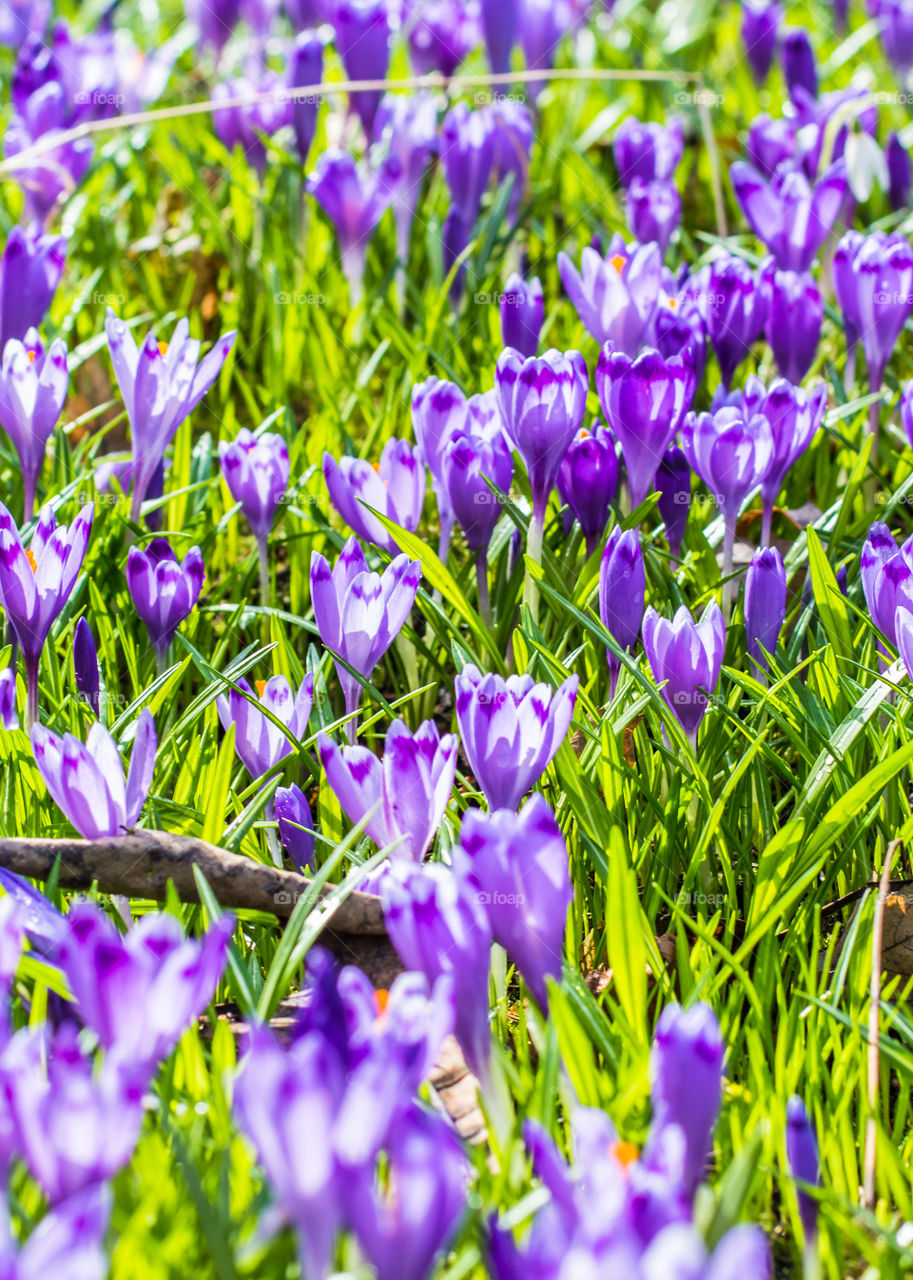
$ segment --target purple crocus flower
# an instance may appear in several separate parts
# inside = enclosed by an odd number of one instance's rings
[[[233,442],[220,442],[219,447],[220,468],[226,484],[234,499],[239,503],[256,539],[259,565],[261,599],[265,608],[269,603],[268,536],[278,509],[285,499],[290,473],[288,449],[281,435],[265,432],[257,437],[246,428],[242,428]]]
[[[638,638],[644,611],[646,582],[643,556],[637,531],[633,528],[624,532],[616,524],[608,537],[600,565],[599,584],[599,613],[604,626],[620,648],[628,652],[632,650]],[[610,673],[610,700],[614,698],[622,661],[607,647],[606,655]]]
[[[571,27],[573,13],[571,4],[558,0],[519,0],[518,27],[519,40],[523,50],[527,70],[549,71],[554,65],[557,49],[562,39]],[[546,77],[526,82],[528,91],[535,101],[546,85]]]
[[[833,163],[812,187],[803,172],[793,169],[779,169],[769,182],[749,164],[737,162],[731,166],[730,174],[735,194],[753,231],[765,244],[781,270],[808,271],[820,246],[826,238],[840,213],[847,190],[846,165],[842,158]]]
[[[677,445],[672,444],[666,452],[661,461],[655,477],[655,486],[659,496],[657,507],[663,523],[673,562],[679,560],[690,505],[691,471],[684,453]]]
[[[760,86],[765,82],[770,71],[776,50],[778,31],[783,15],[782,7],[775,0],[771,3],[761,0],[761,3],[746,2],[742,9],[741,33],[747,59],[756,85]]]
[[[51,147],[52,140],[61,135],[76,122],[70,108],[72,94],[59,80],[53,79],[43,84],[25,98],[19,95],[16,111],[8,123],[3,142],[5,158],[15,164],[14,175],[22,190],[27,216],[38,230],[48,223],[55,209],[73,193],[88,169],[93,153],[93,143],[87,138],[65,141]],[[40,143],[42,150],[32,158],[25,154]]]
[[[41,36],[45,31],[51,11],[51,0],[6,0],[0,16],[0,43],[13,49],[19,49],[30,36]]]
[[[728,618],[732,589],[731,572],[737,517],[746,498],[767,476],[774,459],[774,439],[769,421],[750,404],[742,407],[725,406],[713,412],[687,415],[682,428],[682,446],[691,467],[708,488],[717,504],[724,523],[723,562],[723,609]]]
[[[89,623],[85,617],[81,617],[77,623],[74,633],[73,648],[74,676],[79,698],[91,707],[97,719],[100,713],[100,673],[96,645]]]
[[[513,675],[506,678],[490,673],[484,674],[468,663],[456,677],[456,712],[463,748],[473,774],[492,811],[503,808],[516,810],[522,798],[538,780],[559,749],[570,725],[579,681],[576,675],[569,677],[555,691],[543,683],[535,683],[531,675]]]
[[[108,308],[105,328],[112,364],[130,424],[132,440],[133,486],[131,518],[138,522],[151,480],[162,462],[166,450],[180,426],[198,405],[219,374],[234,343],[235,331],[222,335],[203,359],[199,361],[200,341],[189,337],[189,322],[185,317],[179,321],[169,344],[160,344],[150,332],[139,349],[127,325]]]
[[[673,182],[659,179],[650,181],[635,176],[628,187],[625,204],[627,225],[634,239],[642,244],[657,243],[663,255],[681,218],[681,199]]]
[[[634,359],[608,342],[601,351],[596,372],[596,387],[607,422],[620,443],[624,459],[632,507],[637,508],[652,490],[658,466],[681,425],[695,391],[695,373],[689,353],[664,359],[655,349],[648,348]]]
[[[478,13],[464,0],[406,0],[402,25],[408,36],[410,58],[416,74],[425,75],[436,70],[446,77],[450,77],[481,39]]]
[[[892,209],[896,211],[907,208],[910,204],[911,188],[913,188],[913,166],[908,148],[901,142],[899,135],[895,132],[890,132],[885,150],[889,178],[888,195]]]
[[[796,156],[798,147],[796,122],[790,115],[774,119],[764,113],[754,118],[749,128],[746,150],[750,164],[767,178],[771,178],[781,164],[791,164]]]
[[[582,323],[598,343],[612,342],[619,350],[632,357],[638,354],[656,312],[662,284],[662,254],[657,244],[627,246],[620,236],[615,235],[604,259],[595,249],[588,247],[583,250],[581,272],[577,270],[568,256],[562,252],[558,256],[558,269],[565,289]]]
[[[833,275],[835,291],[844,316],[848,348],[857,341],[861,342],[868,370],[870,389],[873,393],[880,390],[885,370],[913,306],[913,252],[905,236],[878,231],[863,237],[851,231],[843,237],[835,250]],[[878,401],[872,405],[870,422],[877,446]]]
[[[719,605],[713,600],[708,606],[699,622],[695,623],[686,605],[680,606],[672,621],[660,616],[652,606],[647,608],[642,625],[643,644],[655,681],[664,684],[661,694],[695,750],[699,725],[719,678],[725,644],[725,621]]]
[[[490,69],[495,74],[504,74],[510,70],[511,54],[517,39],[517,32],[521,17],[521,0],[480,0],[482,24]]]
[[[47,1027],[22,1029],[12,1039],[4,1051],[0,1080],[17,1147],[33,1176],[52,1205],[110,1178],[130,1160],[142,1129],[144,1080],[134,1066],[105,1060],[98,1068],[79,1046],[79,1027],[68,1019],[53,1034]]]
[[[19,729],[19,721],[16,704],[16,672],[14,667],[9,667],[0,671],[0,726],[7,731]]]
[[[823,316],[823,303],[816,283],[811,273],[771,270],[770,305],[765,331],[768,343],[773,351],[780,375],[795,385],[800,384],[807,374],[816,356]]]
[[[257,685],[256,693],[244,678],[239,679],[226,695],[219,695],[218,710],[223,728],[227,730],[230,724],[235,724],[235,749],[240,760],[253,779],[259,779],[293,751],[293,742],[300,742],[305,735],[313,701],[313,675],[309,673],[304,678],[296,694],[285,675],[276,675]],[[263,712],[262,706],[286,728],[286,732]]]
[[[187,13],[198,27],[201,44],[211,46],[217,55],[221,53],[241,15],[241,0],[187,0]]]
[[[437,503],[440,528],[438,555],[442,562],[446,562],[455,517],[444,477],[443,462],[446,449],[455,434],[466,426],[468,414],[466,397],[460,388],[448,381],[432,377],[413,386],[411,398],[411,416],[414,433],[423,459],[431,473],[433,489]]]
[[[712,1133],[721,1102],[724,1046],[718,1022],[710,1006],[703,1001],[686,1009],[671,1004],[664,1009],[657,1024],[650,1058],[651,1092],[654,1112],[651,1133],[653,1140],[668,1126],[677,1125],[684,1140],[684,1161],[683,1180],[687,1191],[692,1196],[701,1180],[710,1150]]]
[[[129,550],[126,572],[129,591],[138,614],[147,627],[151,643],[160,664],[164,664],[169,647],[180,624],[189,616],[197,602],[205,576],[202,557],[199,547],[191,547],[181,564],[166,538],[158,537],[151,540],[145,550],[133,545]]]
[[[295,783],[288,787],[277,787],[273,800],[273,811],[277,821],[280,843],[299,872],[304,872],[313,858],[316,843],[313,831],[313,820],[310,807],[304,794]]]
[[[900,79],[904,82],[913,65],[913,8],[907,0],[870,0],[868,7],[873,18],[877,19],[880,25],[880,38],[886,56]]]
[[[67,349],[63,341],[57,338],[46,353],[36,330],[30,329],[22,342],[12,338],[5,346],[0,363],[0,423],[16,449],[23,478],[25,520],[33,516],[38,479],[44,462],[47,445],[62,411],[68,388]]]
[[[332,571],[324,556],[312,552],[310,575],[311,594],[315,618],[322,642],[336,657],[336,668],[344,696],[350,741],[355,741],[356,726],[355,716],[361,697],[362,684],[346,667],[351,668],[366,680],[401,630],[413,606],[421,576],[420,563],[400,554],[379,574],[369,572],[363,550],[354,537],[346,542]]]
[[[786,612],[786,575],[781,555],[776,548],[764,547],[756,552],[746,574],[744,608],[746,639],[748,656],[763,673],[768,671],[768,659],[765,655],[774,653]]]
[[[792,1095],[786,1104],[786,1151],[790,1174],[798,1181],[813,1186],[820,1185],[820,1171],[817,1141],[806,1107],[799,1096]],[[807,1245],[817,1238],[817,1201],[807,1191],[800,1187],[797,1191],[800,1216]]]
[[[93,1185],[82,1192],[68,1197],[46,1213],[25,1241],[20,1244],[6,1226],[0,1235],[0,1267],[11,1280],[38,1280],[40,1276],[72,1274],[82,1280],[105,1280],[111,1267],[103,1244],[111,1209],[111,1194],[107,1186]]]
[[[328,148],[320,156],[314,169],[307,179],[307,190],[315,198],[334,225],[339,246],[341,267],[349,287],[350,303],[354,310],[363,298],[363,282],[366,252],[372,234],[384,213],[395,199],[402,175],[400,162],[395,155],[387,155],[376,169],[357,165],[351,154],[338,148]]]
[[[588,373],[583,356],[578,351],[560,352],[551,348],[540,358],[524,358],[515,349],[507,348],[498,358],[495,379],[506,434],[520,455],[528,471],[533,499],[533,520],[530,527],[530,539],[532,543],[534,521],[540,541],[549,496],[555,485],[561,462],[571,441],[581,426],[586,404]]]
[[[744,260],[733,255],[723,255],[698,272],[692,281],[690,291],[695,298],[707,332],[718,360],[723,387],[729,388],[736,368],[748,354],[751,347],[764,333],[769,307],[769,279],[762,269],[756,275]]]
[[[349,1201],[349,1215],[356,1238],[376,1272],[377,1280],[426,1280],[434,1268],[434,1261],[452,1238],[466,1208],[469,1169],[463,1148],[448,1122],[416,1105],[408,1110],[393,1129],[387,1151],[387,1177],[385,1189],[378,1187],[373,1168],[356,1178],[356,1189]]]
[[[336,46],[348,79],[354,81],[384,81],[387,77],[390,55],[390,18],[386,0],[334,0],[329,6],[330,16],[334,29]],[[372,138],[374,122],[382,97],[382,90],[359,90],[351,94],[351,106],[361,121],[366,138]]]
[[[323,473],[332,502],[344,520],[356,534],[393,554],[398,550],[395,538],[368,508],[372,508],[411,533],[415,531],[421,516],[425,493],[425,476],[422,453],[404,440],[391,437],[385,445],[376,469],[364,459],[344,457],[337,462],[328,452],[323,455]]]
[[[666,126],[659,123],[643,123],[631,115],[622,121],[613,137],[613,152],[619,179],[626,189],[637,178],[649,183],[654,180],[665,181],[671,179],[682,157],[684,145],[682,120],[676,116],[671,117]]]
[[[503,185],[508,178],[513,178],[512,188],[507,207],[507,216],[511,221],[515,218],[524,192],[527,188],[534,133],[533,119],[525,103],[509,98],[498,98],[483,110],[490,114],[493,124],[493,152],[492,175],[496,183]]]
[[[818,78],[814,55],[807,31],[801,28],[787,28],[782,34],[780,42],[780,59],[790,98],[796,99],[797,90],[801,89],[813,99],[818,96]]]
[[[154,720],[148,709],[144,709],[137,720],[130,765],[125,777],[122,761],[111,734],[98,720],[92,724],[85,743],[68,733],[61,737],[36,722],[31,729],[31,741],[36,764],[56,805],[83,837],[90,840],[122,835],[136,825],[150,788],[154,769],[157,741]]]
[[[499,303],[502,339],[505,347],[511,347],[527,358],[536,356],[538,352],[539,337],[543,322],[544,310],[542,287],[538,277],[527,281],[514,272],[508,279]]]
[[[827,387],[822,383],[807,391],[781,378],[775,379],[767,389],[757,375],[751,375],[746,382],[741,404],[747,416],[762,415],[769,423],[773,438],[773,458],[761,485],[763,515],[761,539],[762,545],[769,545],[774,504],[790,467],[805,452],[822,423],[827,407]]]
[[[83,563],[92,525],[94,507],[91,502],[84,506],[70,526],[58,526],[53,511],[49,505],[42,508],[28,548],[24,548],[17,526],[7,509],[0,502],[0,601],[6,611],[8,623],[17,639],[25,661],[28,691],[27,721],[30,726],[38,720],[38,667],[41,653],[53,623],[68,601]]]
[[[467,239],[479,214],[482,198],[489,184],[495,159],[495,139],[496,121],[491,112],[484,109],[470,110],[465,103],[457,102],[447,113],[442,123],[439,149],[441,162],[454,207],[457,211]]]
[[[122,936],[104,912],[92,903],[75,903],[67,916],[67,931],[55,955],[77,1004],[81,1020],[94,1031],[106,1053],[120,1062],[137,1068],[149,1080],[160,1062],[172,1052],[184,1031],[201,1015],[213,997],[226,963],[234,922],[231,916],[222,916],[199,941],[185,936],[179,921],[167,912],[154,912],[143,916]]]
[[[277,92],[286,86],[286,81],[279,73],[263,67],[251,68],[250,73],[219,82],[212,91],[214,131],[229,153],[238,146],[262,182],[267,160],[267,150],[263,138],[272,136],[289,123],[290,116],[289,102],[283,98],[252,103],[241,106],[219,107],[220,103],[270,92]]]
[[[413,735],[402,721],[396,719],[387,731],[382,762],[367,748],[358,746],[338,747],[326,734],[319,734],[318,747],[327,780],[349,818],[357,824],[376,808],[364,827],[368,835],[382,849],[395,844],[394,855],[421,862],[439,828],[452,791],[457,761],[457,740],[453,734],[440,735],[434,721],[424,721]]]
[[[617,488],[618,468],[615,438],[611,431],[600,423],[591,430],[581,429],[568,447],[560,466],[557,482],[561,499],[569,505],[584,534],[587,556],[592,555],[604,531],[608,518],[610,504]]]
[[[913,547],[909,541],[898,547],[887,525],[882,522],[873,522],[861,551],[860,572],[864,595],[873,623],[895,650],[899,646],[895,623],[899,604],[906,599],[913,608]]]
[[[398,861],[383,880],[381,894],[387,933],[405,968],[423,974],[430,984],[444,977],[452,978],[456,1009],[455,1034],[474,1073],[486,1078],[490,1053],[488,1000],[491,936],[487,915],[478,895],[466,883],[440,862],[422,866]]]
[[[500,426],[500,415],[495,404],[496,414],[485,421],[477,410],[479,401],[493,400],[494,392],[467,400],[467,416],[465,424],[454,432],[448,441],[442,459],[442,474],[450,508],[461,527],[471,550],[483,553],[480,558],[482,562],[500,513],[500,507],[486,480],[490,480],[504,493],[509,492],[513,471],[513,458]]]
[[[296,37],[288,62],[287,85],[292,90],[322,83],[324,45],[320,36],[313,30],[301,30]],[[309,95],[293,101],[291,107],[292,122],[294,129],[297,155],[302,166],[306,164],[316,132],[319,103],[317,96]]]
[[[505,948],[542,1009],[547,1006],[547,977],[559,982],[567,910],[573,898],[566,843],[551,808],[541,795],[535,794],[517,814],[506,808],[490,814],[470,809],[464,817],[458,849],[453,854],[453,867],[475,893],[486,912],[494,940]]]
[[[42,324],[63,274],[67,240],[62,236],[42,235],[37,227],[14,226],[9,233],[0,260],[0,356],[4,352],[9,339],[24,339],[28,332]]]
[[[393,209],[396,226],[397,256],[402,269],[407,265],[412,227],[425,169],[437,143],[437,102],[430,90],[416,93],[388,95],[382,101],[374,124],[375,136],[398,163],[400,176],[394,187]]]
[[[904,384],[902,388],[900,403],[900,421],[912,449],[913,447],[913,379]]]

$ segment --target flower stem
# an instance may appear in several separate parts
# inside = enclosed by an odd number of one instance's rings
[[[493,619],[491,609],[488,582],[488,571],[487,552],[484,547],[479,553],[476,566],[478,589],[478,599],[480,615],[485,625],[489,630],[493,630]]]
[[[259,587],[261,604],[264,609],[268,609],[270,605],[270,576],[267,539],[265,536],[257,539],[257,548],[259,579]]]
[[[39,666],[38,656],[31,656],[25,655],[27,692],[26,715],[26,729],[29,733],[33,726],[39,722],[38,678]]]
[[[762,509],[762,520],[761,547],[770,547],[770,542],[772,525],[773,505],[773,501],[768,502],[764,498]]]
[[[869,428],[873,443],[870,457],[874,463],[877,455],[879,436],[881,401],[880,399],[871,403],[869,411]],[[881,391],[881,376],[873,373],[870,379],[870,393],[875,394]]]
[[[527,553],[535,565],[541,565],[543,544],[545,511],[537,509],[535,505],[529,524],[527,546]],[[539,597],[538,582],[532,574],[527,573],[525,583],[523,600],[529,609],[534,623],[538,623],[538,607]]]
[[[733,559],[736,525],[736,517],[727,517],[724,528],[723,557],[722,573],[723,577],[722,590],[722,610],[725,622],[728,624],[731,612],[733,589]]]

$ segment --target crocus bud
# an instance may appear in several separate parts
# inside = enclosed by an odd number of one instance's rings
[[[625,205],[627,225],[634,239],[643,244],[653,242],[658,243],[661,253],[665,253],[672,235],[679,223],[681,215],[681,199],[673,182],[659,179],[648,181],[635,177],[628,188]]]
[[[273,523],[275,515],[285,496],[290,474],[288,450],[282,437],[274,433],[264,433],[257,438],[247,428],[243,428],[232,443],[222,442],[219,446],[219,459],[223,477],[234,499],[241,504],[241,509],[258,541],[265,541]]]
[[[593,553],[607,523],[609,507],[617,487],[618,467],[615,438],[605,426],[598,424],[590,431],[581,428],[571,443],[562,461],[558,476],[558,488],[563,501],[569,505],[584,534],[588,556]]]
[[[695,389],[695,379],[693,365],[689,353],[664,359],[655,349],[647,348],[634,359],[607,343],[600,354],[596,372],[596,387],[607,422],[620,443],[624,459],[632,507],[637,508],[652,490],[659,461],[674,438],[690,405]]]
[[[33,514],[38,480],[44,463],[47,446],[64,406],[68,388],[67,349],[62,340],[56,339],[46,351],[36,330],[30,328],[23,341],[11,339],[3,350],[0,362],[0,422],[17,452],[23,479],[25,520],[30,520]]]
[[[790,1172],[795,1180],[814,1186],[820,1184],[820,1173],[817,1140],[806,1107],[798,1096],[793,1095],[787,1102],[786,1113],[786,1153]],[[807,1244],[813,1241],[817,1234],[817,1202],[805,1189],[797,1188],[799,1211]]]
[[[885,151],[887,160],[889,183],[888,194],[891,207],[896,211],[907,207],[910,202],[911,185],[913,187],[913,166],[911,162],[909,150],[904,146],[896,132],[892,132],[889,136]]]
[[[645,591],[645,568],[637,530],[631,529],[623,532],[617,524],[609,535],[600,565],[599,586],[599,608],[601,621],[620,648],[628,652],[632,650],[638,638],[644,611]],[[610,674],[610,698],[614,697],[621,666],[620,660],[608,647],[606,653]]]
[[[19,728],[19,722],[16,704],[16,672],[13,666],[0,671],[0,727],[8,731]]]
[[[287,81],[290,89],[318,84],[322,81],[323,58],[323,41],[314,31],[304,30],[296,38],[288,64]],[[292,103],[292,120],[295,132],[296,148],[300,164],[306,164],[316,130],[319,101],[316,97],[308,97]]]
[[[458,431],[448,443],[443,460],[443,473],[451,507],[472,551],[486,551],[501,512],[497,498],[485,480],[490,480],[504,493],[509,492],[513,471],[513,458],[499,425],[495,431],[485,432],[474,427],[471,418],[465,429]]]
[[[195,607],[205,577],[201,551],[198,547],[191,547],[181,564],[166,538],[155,537],[144,550],[134,546],[129,549],[126,574],[129,590],[138,614],[148,629],[151,644],[160,660],[164,658],[178,628]]]
[[[774,380],[768,389],[756,375],[751,375],[746,382],[742,398],[742,407],[747,416],[761,415],[770,424],[773,440],[773,455],[768,469],[761,483],[763,514],[761,545],[769,545],[771,524],[774,504],[790,467],[807,449],[823,421],[827,406],[827,387],[822,383],[807,391],[781,378]]]
[[[683,1177],[686,1191],[692,1196],[701,1182],[710,1148],[712,1133],[721,1104],[724,1045],[716,1016],[708,1004],[700,1002],[687,1009],[672,1004],[665,1008],[658,1022],[650,1058],[651,1096],[654,1112],[650,1138],[654,1139],[669,1125],[678,1125],[685,1143]]]
[[[658,510],[663,521],[666,538],[674,561],[679,559],[690,506],[691,471],[684,453],[677,445],[673,444],[665,453],[656,474],[655,484],[659,495]]]
[[[304,872],[313,858],[315,847],[312,816],[306,797],[296,783],[288,787],[277,788],[273,800],[273,807],[278,826],[280,843],[299,872]]]
[[[869,374],[870,387],[874,392],[880,388],[885,369],[913,306],[913,252],[905,236],[877,231],[865,236],[850,231],[842,238],[835,251],[833,276],[835,292],[843,313],[848,342],[861,341]]]
[[[728,405],[708,413],[689,413],[682,427],[682,446],[691,467],[710,490],[719,508],[729,534],[734,534],[736,519],[745,500],[766,476],[773,462],[774,452],[773,434],[768,420],[751,405],[738,407]]]
[[[673,116],[666,125],[654,122],[644,123],[629,115],[621,122],[613,137],[613,153],[620,182],[627,189],[637,177],[647,182],[670,179],[682,157],[684,144],[682,120]]]
[[[336,47],[349,80],[385,80],[390,58],[390,19],[386,0],[336,0],[329,7],[329,15],[334,27]],[[374,120],[382,98],[382,90],[361,90],[351,94],[351,106],[360,119],[367,139],[372,137]]]
[[[761,548],[755,553],[746,575],[744,610],[748,657],[766,674],[768,667],[768,655],[774,652],[785,617],[786,609],[786,573],[781,556],[777,548]]]
[[[38,329],[42,324],[63,274],[66,250],[66,238],[62,236],[42,235],[38,226],[14,226],[10,231],[0,257],[0,357],[11,338],[23,339],[30,329]]]
[[[788,28],[783,34],[781,41],[780,56],[783,71],[790,97],[795,99],[797,87],[802,89],[814,100],[818,93],[818,78],[814,55],[807,31],[802,28]]]
[[[520,18],[520,0],[481,0],[482,22],[490,69],[494,74],[504,74],[510,70],[511,53],[516,42],[517,29]]]
[[[502,338],[505,347],[512,347],[525,357],[535,357],[538,351],[539,336],[543,321],[544,311],[543,295],[540,281],[536,278],[527,282],[519,275],[515,273],[509,277],[500,300],[500,314]]]
[[[872,621],[894,649],[898,646],[895,622],[899,603],[906,598],[913,604],[913,548],[908,541],[899,548],[887,525],[882,522],[874,522],[871,527],[861,552],[860,571],[864,594]]]
[[[489,814],[470,809],[464,817],[459,847],[453,854],[453,868],[477,894],[486,912],[494,940],[506,949],[542,1009],[547,1004],[547,976],[560,981],[566,914],[573,896],[568,867],[568,848],[552,811],[542,795],[535,794],[517,814],[505,809]]]
[[[755,273],[743,259],[728,254],[714,260],[697,273],[691,286],[718,362],[723,386],[728,389],[736,369],[748,354],[751,347],[763,334],[769,308],[769,283],[762,271]]]
[[[760,86],[767,79],[776,50],[778,28],[783,16],[782,7],[777,3],[765,3],[750,2],[743,5],[741,33],[746,55],[755,83]]]
[[[881,41],[885,54],[901,81],[905,82],[909,72],[913,67],[913,23],[911,19],[910,6],[903,0],[881,0],[881,3],[870,5],[870,11],[879,21]]]
[[[819,290],[811,274],[791,271],[772,271],[770,305],[766,326],[766,336],[775,356],[778,371],[783,378],[796,385],[800,384],[808,373],[817,352],[823,316],[823,304]]]
[[[99,717],[100,697],[100,672],[95,642],[89,623],[85,617],[81,617],[77,623],[74,634],[73,650],[75,682],[80,699],[90,705],[95,716]]]
[[[773,119],[765,113],[755,118],[749,128],[746,152],[750,164],[767,178],[771,178],[781,163],[792,161],[796,154],[797,146],[797,124],[791,117],[780,117]]]
[[[725,645],[725,622],[719,605],[714,600],[708,606],[699,622],[695,623],[687,607],[682,604],[671,621],[660,616],[651,606],[645,611],[642,628],[644,648],[656,683],[663,684],[661,695],[695,749],[699,725],[719,679]]]

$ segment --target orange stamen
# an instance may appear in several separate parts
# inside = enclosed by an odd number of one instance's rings
[[[255,680],[255,686],[258,698],[262,698],[267,682],[266,680]]]
[[[37,572],[37,564],[35,556],[31,549],[26,549],[25,554],[34,574]]]
[[[28,350],[28,358],[31,363],[34,363],[36,358],[36,354],[34,350]]]
[[[623,269],[626,265],[627,260],[622,254],[616,254],[610,259],[611,263],[615,268],[619,275],[621,275]]]
[[[668,298],[668,305],[670,309],[675,310],[677,306],[678,302],[678,298]]]
[[[167,352],[168,348],[168,343],[163,341],[159,341],[158,346],[159,354],[164,357]]]
[[[619,1141],[611,1145],[610,1149],[610,1153],[623,1168],[626,1168],[637,1160],[639,1153],[638,1148],[632,1143],[625,1141]]]
[[[386,1010],[389,996],[389,991],[383,988],[375,990],[374,995],[375,1003],[377,1010],[378,1016],[382,1016]]]

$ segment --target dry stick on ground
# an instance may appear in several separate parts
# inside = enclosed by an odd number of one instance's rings
[[[886,854],[875,907],[872,940],[872,964],[868,1029],[868,1094],[869,1114],[866,1121],[864,1167],[864,1202],[867,1208],[874,1211],[876,1202],[875,1181],[877,1146],[877,1127],[876,1110],[878,1098],[879,1072],[879,1037],[883,926],[885,905],[894,853],[900,842],[894,841],[889,844]]]

